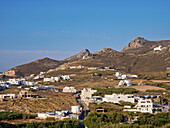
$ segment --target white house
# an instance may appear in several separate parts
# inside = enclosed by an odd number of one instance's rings
[[[132,82],[129,80],[121,80],[118,85],[120,87],[122,87],[126,85],[127,86],[132,86]]]
[[[51,78],[44,78],[44,80],[42,81],[46,82],[50,82],[51,80]]]
[[[0,99],[8,98],[13,99],[17,96],[14,94],[0,94]]]
[[[19,84],[22,82],[17,79],[9,79],[7,82],[11,84],[17,85],[21,85]]]
[[[119,87],[123,87],[124,86],[124,82],[125,81],[121,80],[118,85]]]
[[[115,75],[118,79],[122,79],[131,78],[137,78],[139,76],[135,75],[127,75],[123,74],[123,76],[120,72],[116,72]]]
[[[60,81],[60,77],[51,77],[51,81],[59,82]]]
[[[60,77],[53,77],[49,78],[44,78],[44,82],[59,82],[60,81]]]
[[[44,90],[48,89],[44,86],[33,86],[35,87],[30,87],[31,89],[38,90]]]
[[[135,107],[136,108],[138,109],[136,110],[144,113],[147,112],[149,113],[153,113],[153,104],[151,99],[140,99]]]
[[[61,76],[63,80],[70,80],[70,76],[68,75],[63,75],[65,76]]]
[[[67,92],[76,93],[78,91],[73,87],[67,87],[67,86],[63,88],[63,92]]]
[[[138,101],[137,105],[132,109],[126,108],[124,106],[124,111],[135,112],[149,113],[153,114],[152,113],[159,111],[157,110],[160,109],[162,110],[162,106],[158,105],[155,105],[153,104],[151,99],[144,99],[140,98]]]
[[[91,99],[92,97],[92,93],[93,95],[96,91],[97,93],[97,90],[93,90],[90,88],[84,88],[81,92],[81,98],[83,99],[87,99],[85,98]]]
[[[80,113],[80,106],[71,106],[71,112],[74,113]]]
[[[122,79],[122,74],[120,72],[116,72],[115,75],[118,79]]]
[[[78,119],[78,115],[69,114],[71,113],[68,111],[62,111],[64,110],[60,111],[48,112],[41,113],[38,113],[38,118],[41,119],[46,119],[48,117],[52,117],[59,120],[62,120],[66,118],[73,118]]]
[[[154,51],[161,51],[163,47],[161,45],[159,46],[154,48]]]
[[[35,85],[35,83],[30,81],[21,81],[21,85],[27,85],[31,86]]]
[[[47,90],[55,90],[55,86],[51,85],[49,86],[45,86]]]
[[[103,99],[103,102],[110,102],[115,103],[119,103],[119,101],[123,101],[128,102],[135,103],[136,101],[133,95],[130,95],[126,94],[128,95],[124,94],[126,95],[122,94],[114,94],[114,93],[111,95],[105,95]]]
[[[80,69],[85,67],[81,65],[77,66],[72,66],[68,67],[71,69]]]

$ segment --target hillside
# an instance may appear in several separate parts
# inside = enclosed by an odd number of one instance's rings
[[[104,48],[103,50],[93,53],[92,53],[88,56],[87,56],[82,59],[80,59],[73,63],[68,64],[72,66],[75,65],[81,65],[89,67],[113,67],[121,70],[121,71],[133,73],[142,74],[160,74],[158,73],[164,74],[166,68],[170,66],[169,60],[170,61],[169,55],[170,57],[170,40],[158,41],[149,41],[145,39],[142,37],[137,37],[132,41],[120,52],[114,50],[110,48]],[[154,52],[152,49],[160,45],[164,46],[163,47],[163,50]]]
[[[133,40],[124,48],[123,49],[121,52],[128,53],[139,53],[141,54],[151,50],[154,48],[159,46],[160,45],[164,47],[168,47],[166,46],[170,45],[170,40],[165,40],[155,41],[151,41],[147,40],[142,37],[137,37]]]
[[[56,68],[57,67],[62,64],[63,64],[62,62],[48,58],[42,58],[44,59],[39,59],[37,60],[23,65],[17,66],[11,69],[4,73],[6,74],[4,75],[16,77],[17,76],[26,76],[32,74],[37,74],[41,72],[45,72],[49,70],[50,69]]]
[[[64,60],[65,61],[67,61],[71,62],[84,58],[82,57],[86,57],[90,55],[90,53],[88,49],[85,49],[79,53]]]
[[[45,58],[37,60],[33,62],[15,67],[5,73],[5,75],[10,76],[24,76],[32,74],[37,74],[42,71],[45,72],[51,69],[54,69],[59,67],[67,67],[71,66],[80,65],[88,67],[111,67],[119,69],[122,71],[131,73],[144,74],[155,74],[164,73],[167,67],[170,67],[170,62],[169,64],[170,58],[170,40],[154,41],[149,41],[145,39],[142,37],[137,37],[132,41],[120,52],[117,51],[110,48],[105,48],[102,50],[94,53],[90,53],[89,50],[86,49],[77,54],[66,59],[62,61],[53,60],[48,58]],[[163,47],[163,50],[154,52],[152,49],[160,45]]]

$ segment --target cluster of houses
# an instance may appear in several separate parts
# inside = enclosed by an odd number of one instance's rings
[[[41,119],[45,119],[51,117],[49,118],[54,118],[56,120],[62,120],[67,118],[78,119],[79,119],[79,115],[81,111],[80,110],[80,106],[71,106],[71,111],[69,110],[61,110],[50,112],[38,113],[38,118]]]
[[[85,67],[81,65],[77,65],[79,66],[73,66],[67,67],[70,69],[81,69]]]
[[[43,81],[46,82],[60,82],[60,80],[71,80],[70,76],[68,75],[64,75],[60,77],[56,77],[44,78]]]
[[[158,97],[154,95],[152,96],[149,95],[141,97],[142,96],[137,96],[129,94],[117,94],[113,93],[112,95],[105,95],[104,97],[100,96],[93,96],[91,95],[95,93],[93,92],[97,92],[97,90],[93,90],[90,88],[84,88],[81,92],[81,96],[82,100],[86,103],[87,106],[90,103],[95,103],[93,102],[98,103],[107,102],[116,103],[120,103],[120,101],[129,102],[133,104],[135,103],[137,104],[133,107],[135,108],[131,108],[131,106],[124,106],[124,111],[137,112],[142,112],[153,113],[163,109],[161,105],[157,105],[153,104],[152,100],[150,99],[152,98],[156,98]]]
[[[115,75],[117,78],[118,79],[122,79],[119,83],[118,86],[119,87],[128,86],[132,86],[132,84],[131,80],[125,80],[123,79],[131,78],[136,78],[139,76],[135,75],[127,75],[123,74],[123,76],[120,72],[116,72]]]
[[[30,93],[27,91],[20,91],[18,95],[14,94],[0,94],[0,99],[4,100],[15,99],[17,98],[22,99],[27,99],[40,98],[39,96],[34,96]]]
[[[56,90],[55,86],[51,85],[47,86],[41,85],[37,85],[39,86],[21,86],[17,88],[28,90],[52,90],[58,92],[58,90]]]
[[[7,81],[0,81],[0,89],[4,89],[9,88],[14,85],[26,85],[31,86],[35,85],[35,83],[30,81],[26,81],[23,77],[23,79],[10,79]]]

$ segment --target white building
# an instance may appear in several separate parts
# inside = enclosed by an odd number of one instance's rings
[[[42,81],[46,82],[50,82],[51,80],[51,78],[44,78],[44,80]]]
[[[60,77],[51,77],[51,81],[59,82],[60,81]]]
[[[67,92],[76,93],[78,91],[73,87],[67,87],[67,86],[63,88],[63,92]]]
[[[59,82],[60,81],[60,77],[53,77],[49,78],[44,78],[44,80],[42,81],[47,82]]]
[[[97,70],[99,68],[97,67],[88,67],[88,70]]]
[[[61,76],[63,80],[70,80],[70,76],[68,75],[63,75],[65,76]]]
[[[71,106],[71,112],[74,113],[80,113],[80,106]]]
[[[119,87],[128,86],[132,86],[132,82],[129,80],[121,80],[118,85]]]
[[[143,113],[146,113],[144,112],[149,113],[153,113],[153,104],[151,99],[141,99],[137,102],[139,103],[134,107],[138,109],[136,110],[139,111]]]
[[[115,76],[119,79],[122,79],[122,74],[120,72],[116,72]]]
[[[48,112],[41,113],[38,113],[38,118],[41,119],[45,119],[49,117],[55,118],[57,120],[62,120],[66,118],[73,118],[78,119],[78,115],[69,114],[71,113],[68,111],[62,111],[64,110],[60,111]]]
[[[125,108],[124,111],[135,112],[149,113],[153,113],[157,111],[158,109],[162,109],[162,106],[156,105],[153,104],[151,99],[144,99],[140,98],[138,101],[137,105],[132,109]]]
[[[34,86],[29,88],[32,88],[30,89],[39,90],[44,90],[48,89],[44,86]]]
[[[8,98],[12,99],[16,98],[16,95],[14,94],[0,94],[0,99]]]
[[[55,90],[55,86],[51,85],[49,86],[45,86],[47,90]]]
[[[74,66],[68,67],[71,69],[81,69],[85,67],[80,65],[78,66]]]
[[[27,85],[31,86],[35,85],[35,83],[30,81],[21,81],[21,83],[20,81],[21,85]]]
[[[154,48],[154,51],[161,51],[163,47],[161,45],[159,46]]]
[[[92,93],[93,95],[96,91],[97,93],[97,90],[93,90],[90,88],[84,88],[81,92],[81,98],[83,99],[87,99],[85,98],[91,99],[92,97]]]
[[[14,85],[20,85],[21,81],[17,79],[9,79],[7,82]]]
[[[135,75],[127,75],[123,74],[123,76],[120,72],[116,72],[115,76],[119,79],[134,78],[137,78],[139,76]]]
[[[104,99],[103,97],[103,102],[110,102],[115,103],[119,103],[119,101],[123,101],[128,102],[135,103],[135,99],[133,95],[124,94],[126,95],[122,94],[114,94],[110,95],[105,95]]]

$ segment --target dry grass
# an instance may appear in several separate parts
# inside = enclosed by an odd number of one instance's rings
[[[170,80],[151,80],[152,82],[157,83],[170,83]]]
[[[131,86],[131,88],[136,88],[134,89],[138,90],[142,92],[145,92],[147,90],[165,90],[165,88],[158,87],[154,86],[143,85],[141,86]],[[124,87],[127,88],[129,87]]]
[[[45,112],[49,111],[53,111],[61,109],[71,109],[71,106],[75,105],[79,105],[78,104],[75,99],[71,93],[66,93],[50,91],[38,91],[31,94],[36,95],[38,95],[44,97],[48,97],[47,99],[43,98],[35,99],[25,100],[27,99],[17,99],[1,102],[0,103],[0,109],[16,111],[30,113]],[[15,87],[13,87],[13,88],[2,91],[4,94],[4,92],[9,93],[14,93],[14,92],[18,94],[18,93],[20,90]]]

